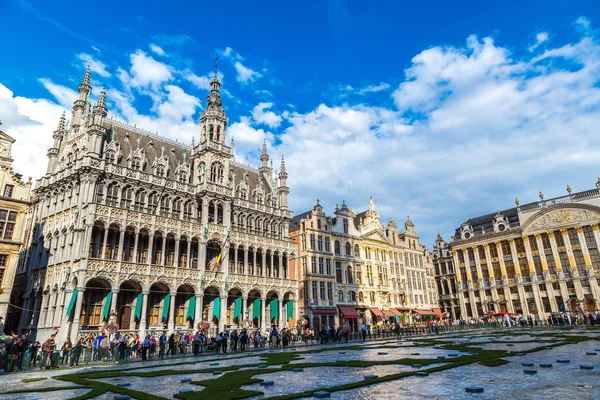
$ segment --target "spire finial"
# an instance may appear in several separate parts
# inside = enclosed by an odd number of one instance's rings
[[[572,191],[571,187],[567,184],[566,189],[569,195],[570,195]]]
[[[218,75],[218,64],[219,56],[220,55],[216,54],[214,60],[215,66],[214,73],[216,79]]]
[[[263,142],[262,151],[262,153],[260,157],[261,163],[261,168],[268,168],[268,164],[269,158],[267,151],[267,147],[266,138]]]
[[[65,111],[63,111],[59,120],[58,126],[57,128],[57,132],[64,132],[65,130]]]
[[[89,64],[86,68],[86,69],[82,83],[84,85],[90,86],[90,76],[91,70]]]
[[[539,196],[542,201],[544,200],[544,195],[542,191],[540,189],[539,194]]]
[[[105,108],[105,101],[106,91],[104,86],[100,94],[97,105],[99,107]]]
[[[284,173],[286,172],[285,167],[285,161],[283,155],[281,159],[280,173]]]
[[[515,199],[515,203],[518,208],[520,203],[520,202],[518,198],[516,196]]]

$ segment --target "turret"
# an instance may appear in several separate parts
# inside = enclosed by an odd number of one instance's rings
[[[85,72],[82,83],[78,86],[79,98],[74,102],[72,120],[72,127],[76,132],[83,122],[85,117],[86,105],[88,103],[89,99],[92,89],[90,85],[90,67],[88,66]]]
[[[89,148],[89,155],[99,157],[101,152],[103,140],[106,130],[103,125],[104,119],[107,115],[107,111],[105,104],[106,91],[103,89],[100,94],[97,105],[93,107],[92,124],[89,128]]]
[[[280,208],[284,209],[288,209],[288,199],[289,189],[286,185],[286,182],[288,175],[285,168],[285,163],[283,155],[281,161],[281,166],[279,174],[280,185],[278,189],[279,194],[280,198]]]
[[[59,152],[63,137],[65,133],[65,112],[63,112],[59,120],[57,128],[52,135],[54,140],[53,145],[48,151],[48,161],[47,174],[48,174],[54,171]]]
[[[207,97],[207,106],[200,118],[201,128],[201,137],[200,142],[203,143],[209,142],[225,144],[225,129],[227,125],[227,119],[224,111],[222,108],[222,102],[220,94],[220,83],[216,74],[214,78],[211,82],[211,90]]]
[[[261,162],[261,166],[260,170],[267,169],[268,169],[268,165],[269,157],[267,151],[267,147],[266,140],[264,140],[263,143],[262,149],[262,153],[260,157]]]
[[[107,110],[105,106],[105,100],[106,92],[104,88],[100,94],[97,105],[93,109],[93,124],[98,126],[102,126],[104,119],[107,115]]]

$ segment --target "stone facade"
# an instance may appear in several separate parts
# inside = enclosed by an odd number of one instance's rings
[[[568,195],[546,200],[540,191],[540,201],[522,205],[516,200],[516,207],[506,210],[467,220],[457,229],[451,243],[460,314],[464,318],[484,316],[491,312],[510,312],[545,319],[551,312],[572,311],[586,312],[599,309],[600,254],[598,250],[600,213],[600,179],[596,189],[575,193],[567,186]]]
[[[63,114],[53,135],[54,143],[48,154],[47,174],[36,183],[32,208],[35,218],[31,233],[32,241],[24,256],[22,275],[28,278],[24,290],[24,307],[20,329],[29,329],[42,340],[54,328],[59,328],[59,338],[78,333],[97,332],[102,325],[112,321],[122,329],[135,332],[189,330],[208,323],[211,334],[228,326],[245,326],[264,329],[273,325],[282,327],[294,320],[297,283],[289,264],[297,247],[288,239],[288,227],[293,214],[288,208],[285,164],[282,158],[279,175],[275,175],[264,143],[259,169],[236,163],[233,158],[233,139],[226,145],[227,116],[223,112],[218,78],[213,79],[206,107],[199,120],[199,144],[186,145],[108,118],[104,90],[100,92],[97,106],[90,105],[90,73],[88,68],[79,89],[80,98],[74,103],[70,125]]]
[[[437,307],[437,296],[434,283],[432,257],[426,248],[419,243],[412,221],[407,219],[403,233],[398,232],[397,225],[391,217],[385,227],[381,222],[371,197],[369,210],[356,215],[343,201],[341,207],[336,206],[334,217],[328,216],[318,201],[312,210],[295,216],[290,226],[290,237],[298,246],[298,258],[296,266],[299,280],[299,313],[317,330],[323,325],[336,325],[350,323],[356,330],[361,322],[372,324],[391,317],[402,323],[412,321],[413,315],[410,310],[433,313],[432,308]]]
[[[18,308],[21,303],[19,293],[12,291],[20,252],[22,247],[25,229],[28,222],[26,210],[29,204],[32,181],[30,177],[27,183],[23,182],[21,176],[13,171],[11,154],[12,144],[16,141],[0,129],[0,257],[0,317],[5,318],[5,326],[7,333],[16,330],[18,323]]]
[[[449,243],[445,241],[438,232],[438,236],[434,245],[433,252],[433,259],[435,274],[435,279],[437,287],[437,292],[439,296],[439,305],[445,317],[455,320],[460,313],[460,307],[458,303],[458,296],[456,288],[456,277],[452,254]]]

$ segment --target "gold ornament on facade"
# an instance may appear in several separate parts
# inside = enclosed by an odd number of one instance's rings
[[[566,187],[566,189],[569,195],[570,195],[572,191],[571,187],[567,184]]]
[[[579,226],[576,226],[575,228],[578,233],[579,233],[583,232],[583,227]]]
[[[483,265],[487,264],[487,260],[485,259],[481,259],[480,258],[479,263]]]
[[[520,252],[519,254],[518,252],[518,257],[519,259],[526,258],[526,253],[522,252]]]
[[[539,194],[539,196],[542,201],[544,200],[544,195],[540,189]]]
[[[535,251],[531,251],[532,256],[539,256],[540,254],[539,250],[533,250]]]
[[[516,196],[515,199],[515,203],[518,208],[520,203],[520,202],[518,198]]]
[[[508,241],[511,245],[512,244],[514,243],[514,238],[509,238]]]
[[[484,243],[486,244],[483,244],[484,249],[488,249],[489,248],[489,244],[488,243]]]
[[[572,247],[573,250],[581,250],[581,245],[579,244],[573,244]]]
[[[564,228],[562,229],[560,229],[560,231],[563,235],[567,235],[568,234],[568,230]]]
[[[550,238],[554,238],[555,236],[553,231],[548,231],[550,232],[547,232],[548,237]]]
[[[566,248],[563,246],[557,248],[557,252],[562,253],[566,252]]]
[[[493,257],[492,260],[493,264],[494,263],[499,261],[499,258],[497,257]]]
[[[536,239],[540,239],[541,238],[541,234],[539,233],[535,233],[534,236]]]

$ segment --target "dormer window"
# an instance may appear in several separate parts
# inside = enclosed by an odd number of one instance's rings
[[[187,173],[185,171],[181,171],[179,174],[179,182],[182,183],[187,183]]]
[[[162,165],[158,165],[156,169],[156,175],[160,177],[165,177],[166,173],[166,168],[163,166]]]
[[[112,151],[106,153],[105,158],[107,163],[114,164],[116,159],[115,155],[116,154]]]
[[[349,228],[348,221],[347,219],[343,219],[343,229],[344,233],[348,233],[349,229],[347,228]]]
[[[138,170],[138,171],[142,170],[142,164],[140,159],[138,158],[133,158],[131,162],[131,168],[134,170]]]
[[[240,199],[245,200],[247,199],[247,191],[244,189],[243,188],[240,192]]]
[[[258,194],[257,199],[257,203],[262,205],[263,203],[263,196],[260,194]]]

